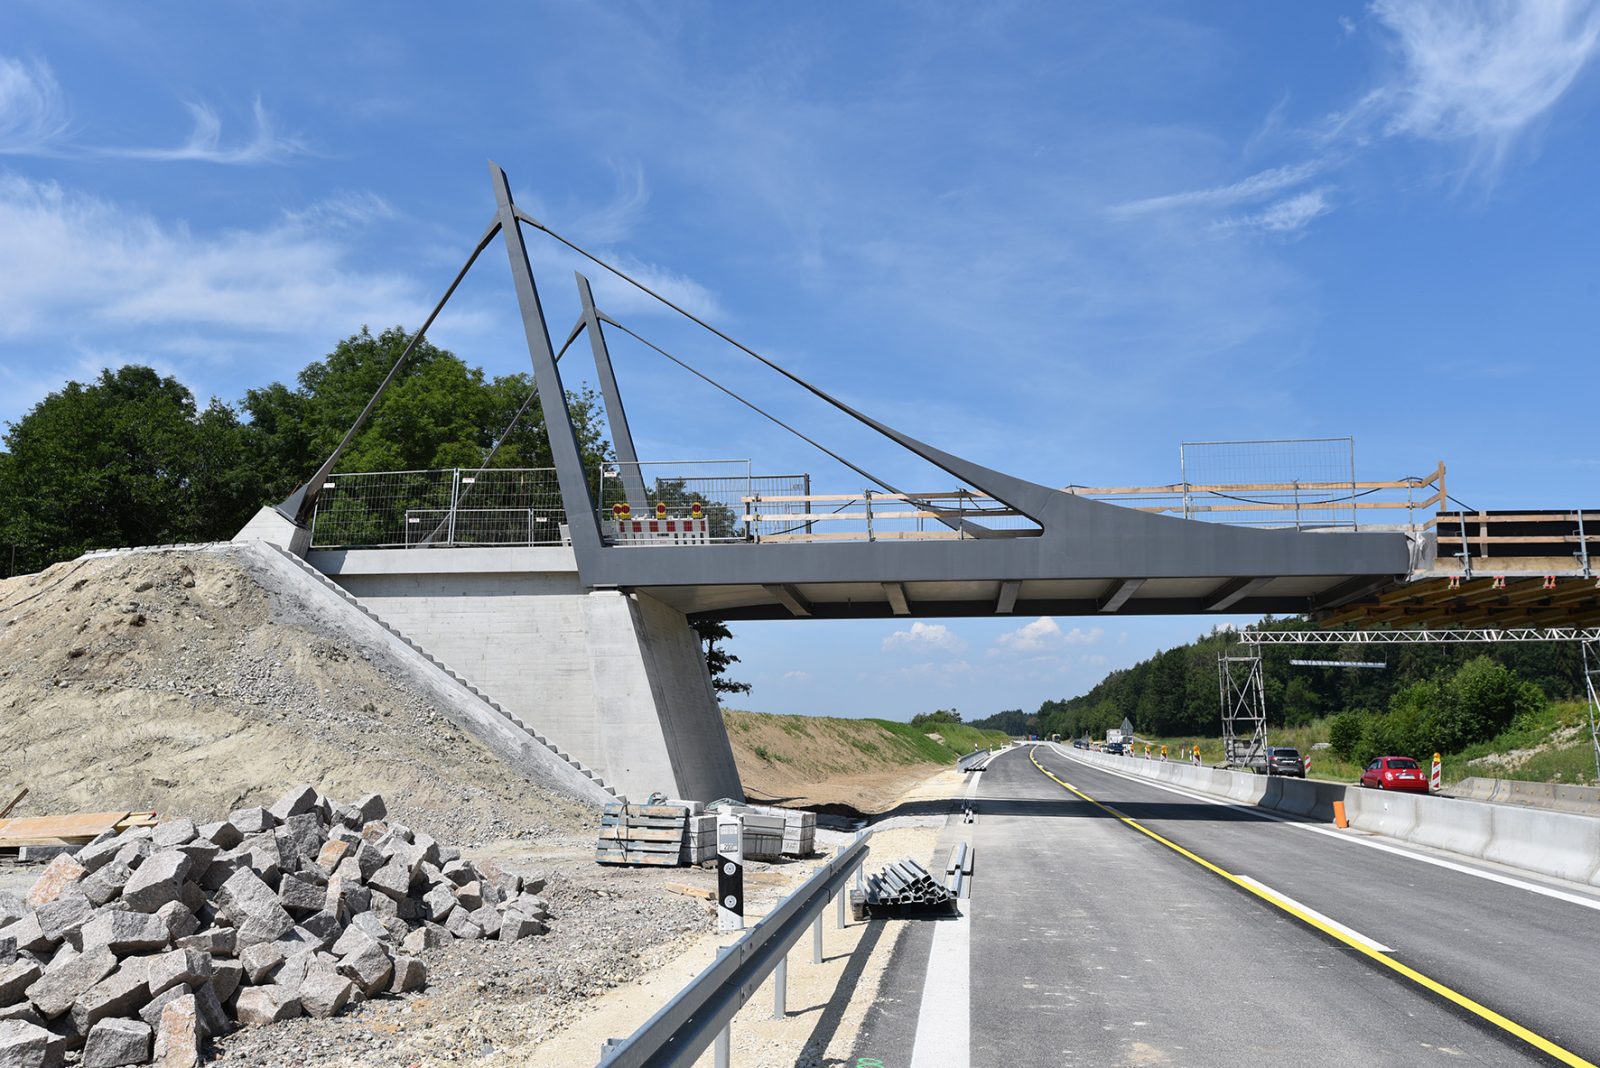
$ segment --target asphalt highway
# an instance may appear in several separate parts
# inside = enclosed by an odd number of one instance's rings
[[[1460,871],[1433,863],[1409,847],[1316,824],[1293,824],[1122,777],[1043,746],[1016,748],[995,758],[981,776],[974,825],[950,824],[947,840],[969,835],[978,859],[968,916],[968,974],[928,966],[937,923],[926,923],[902,939],[879,1007],[868,1018],[855,1052],[886,1065],[1066,1066],[1429,1063],[1488,1065],[1600,1063],[1600,910],[1600,897],[1560,887],[1571,900],[1535,891],[1553,884],[1457,860]],[[916,1050],[940,1032],[919,1019],[919,990],[960,983],[970,1002],[970,1049]]]

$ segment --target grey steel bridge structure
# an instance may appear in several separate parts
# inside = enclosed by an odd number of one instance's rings
[[[740,794],[736,768],[690,621],[697,618],[754,619],[1257,613],[1308,613],[1346,623],[1376,616],[1399,625],[1580,624],[1600,615],[1587,546],[1600,540],[1600,513],[1578,514],[1580,559],[1518,563],[1514,578],[1474,567],[1468,537],[1489,541],[1487,514],[1458,522],[1463,552],[1451,556],[1433,523],[1400,531],[1265,529],[1206,522],[1115,504],[1029,481],[952,454],[859,411],[662,296],[517,207],[504,171],[490,163],[496,210],[470,255],[343,440],[301,489],[251,521],[239,538],[269,540],[294,553],[626,792],[708,798]],[[650,501],[608,348],[607,329],[625,332],[681,364],[598,307],[587,279],[577,276],[581,314],[559,348],[553,342],[526,244],[528,230],[556,240],[959,483],[956,493],[908,493],[701,374],[687,368],[856,473],[885,498],[941,529],[905,537],[872,536],[869,510],[867,537],[642,540],[623,537],[589,482],[563,382],[561,358],[582,337],[589,343],[625,501],[642,516]],[[474,264],[498,237],[507,257],[553,460],[564,533],[552,542],[466,548],[425,531],[413,550],[312,546],[310,528],[320,496],[338,484],[340,459]],[[816,520],[808,491],[797,519]],[[1446,503],[1441,466],[1438,493],[1423,504]]]

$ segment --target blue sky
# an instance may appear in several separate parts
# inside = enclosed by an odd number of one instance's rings
[[[507,167],[521,204],[859,407],[955,452],[1042,482],[1109,485],[1176,481],[1179,441],[1353,434],[1362,478],[1400,477],[1448,461],[1452,492],[1473,507],[1592,505],[1600,494],[1600,455],[1593,432],[1598,324],[1600,5],[1582,2],[905,4],[128,5],[23,0],[0,10],[0,421],[13,420],[66,379],[144,361],[224,400],[295,371],[365,323],[417,325],[493,212],[485,160]],[[952,704],[970,715],[1085,691],[1107,671],[1204,630],[1212,620],[1018,620],[739,625],[735,645],[757,709],[896,715]],[[812,471],[817,488],[859,489],[859,478],[742,414],[643,351],[619,346],[616,359],[645,457],[751,456],[758,470]],[[922,468],[599,277],[600,303],[874,469],[921,482]],[[528,368],[502,257],[487,257],[434,330],[435,340],[494,373]],[[552,324],[571,322],[570,256],[535,246]]]

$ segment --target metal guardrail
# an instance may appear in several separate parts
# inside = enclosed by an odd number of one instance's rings
[[[964,772],[983,761],[992,756],[992,749],[985,748],[977,750],[958,759],[957,764],[957,769]]]
[[[597,1068],[690,1068],[704,1051],[717,1041],[716,1065],[725,1068],[728,1062],[728,1029],[734,1016],[747,1003],[768,975],[785,965],[787,953],[800,939],[808,925],[816,924],[814,959],[819,958],[822,912],[837,893],[842,907],[846,884],[868,855],[869,830],[863,830],[843,850],[782,901],[733,945],[721,949],[713,962],[627,1039],[610,1041],[603,1051]],[[782,1008],[783,989],[776,991],[776,1004]]]

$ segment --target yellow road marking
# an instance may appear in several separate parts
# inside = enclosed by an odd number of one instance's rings
[[[1367,945],[1294,906],[1265,887],[1239,877],[1143,825],[1054,775],[1037,760],[1035,747],[1030,748],[1030,760],[1040,772],[1081,799],[1099,808],[1125,824],[1209,871],[1362,954],[1370,959],[1503,1030],[1564,1064],[1578,1068],[1600,1068],[1591,1062],[1451,988]]]

